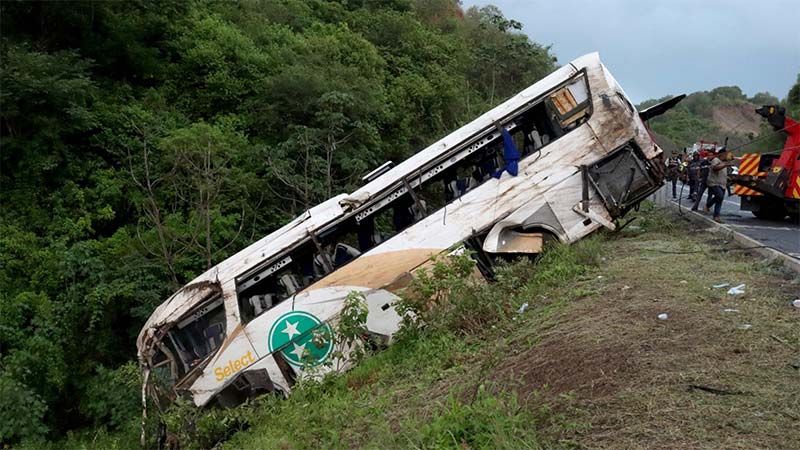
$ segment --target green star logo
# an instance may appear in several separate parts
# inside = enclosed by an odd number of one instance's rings
[[[304,311],[291,311],[279,317],[273,324],[268,335],[268,346],[271,353],[279,351],[287,362],[298,367],[314,366],[323,363],[329,356],[333,348],[332,337],[332,331],[329,325],[324,323],[312,314]]]

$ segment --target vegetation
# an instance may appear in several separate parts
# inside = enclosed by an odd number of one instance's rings
[[[54,438],[85,426],[122,430],[132,424],[138,396],[134,338],[152,309],[187,280],[331,194],[352,190],[362,175],[387,160],[401,160],[556,68],[551,52],[519,33],[520,23],[506,18],[495,6],[463,11],[455,0],[250,0],[238,2],[138,0],[123,2],[2,2],[0,115],[0,184],[0,444],[13,444],[22,439]]]

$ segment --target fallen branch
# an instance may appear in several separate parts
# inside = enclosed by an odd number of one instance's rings
[[[740,395],[745,394],[745,392],[739,391],[733,391],[715,388],[707,386],[697,385],[689,385],[687,390],[699,390],[707,392],[718,395]]]
[[[778,342],[783,344],[794,350],[795,348],[796,347],[787,341],[781,338],[776,335],[773,334],[769,336]]]

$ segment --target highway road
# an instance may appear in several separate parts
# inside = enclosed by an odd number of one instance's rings
[[[757,219],[750,211],[739,211],[739,196],[730,197],[726,194],[721,213],[721,218],[725,226],[756,240],[762,244],[773,248],[800,260],[800,225],[793,223],[787,219],[783,221],[774,221]],[[680,206],[684,212],[689,212],[692,203],[688,198],[688,184],[683,191],[683,196],[680,200]],[[664,193],[667,199],[678,205],[679,199],[672,200],[671,193],[671,183],[664,187]],[[706,196],[701,201],[698,213],[710,218],[712,214],[706,214],[702,211]],[[679,181],[677,189],[679,197],[681,185]]]

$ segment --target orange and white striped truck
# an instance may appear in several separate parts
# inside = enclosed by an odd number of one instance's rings
[[[757,218],[781,220],[789,216],[794,223],[800,221],[800,123],[786,116],[784,107],[772,105],[756,109],[757,113],[767,119],[776,132],[783,132],[787,134],[787,138],[780,154],[750,153],[741,156],[737,175],[730,176],[734,184],[733,193],[741,198],[740,209],[751,211]]]

